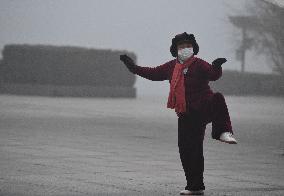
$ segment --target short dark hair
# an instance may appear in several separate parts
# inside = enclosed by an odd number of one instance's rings
[[[193,34],[188,34],[185,32],[181,34],[177,34],[172,40],[172,44],[170,48],[170,51],[173,57],[177,57],[177,47],[178,43],[187,42],[191,43],[193,47],[193,49],[194,55],[198,54],[199,50],[199,45],[197,43]]]

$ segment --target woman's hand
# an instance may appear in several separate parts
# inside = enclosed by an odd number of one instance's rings
[[[125,54],[124,55],[120,55],[120,59],[126,66],[129,70],[129,71],[133,72],[136,66],[137,66],[132,58],[131,58]]]
[[[220,68],[221,68],[222,64],[226,62],[227,61],[226,58],[218,58],[216,59],[212,62],[212,66],[217,69]]]

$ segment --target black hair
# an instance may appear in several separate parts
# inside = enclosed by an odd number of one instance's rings
[[[176,35],[172,40],[172,44],[170,48],[170,51],[173,57],[177,57],[177,47],[178,43],[187,42],[191,43],[193,47],[193,49],[194,55],[198,54],[199,50],[199,45],[197,43],[193,34],[187,34],[185,31],[184,33]]]

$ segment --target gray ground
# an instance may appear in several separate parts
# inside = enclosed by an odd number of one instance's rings
[[[1,95],[0,100],[0,195],[149,195],[179,195],[179,191],[185,187],[185,179],[179,157],[177,143],[177,119],[174,112],[165,108],[166,98],[156,99],[103,99],[23,97]],[[284,98],[262,97],[226,97],[236,137],[239,141],[239,145],[229,145],[210,139],[211,124],[207,128],[207,134],[204,142],[205,156],[205,173],[206,195],[284,195]]]

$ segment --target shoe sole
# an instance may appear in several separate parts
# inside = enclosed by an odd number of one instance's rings
[[[238,143],[234,141],[230,141],[220,140],[222,142],[230,144],[236,144]]]
[[[204,195],[204,191],[200,192],[197,192],[193,193],[195,192],[185,193],[180,193],[180,195]]]
[[[185,194],[181,193],[180,195],[204,195],[204,193],[195,193]]]

